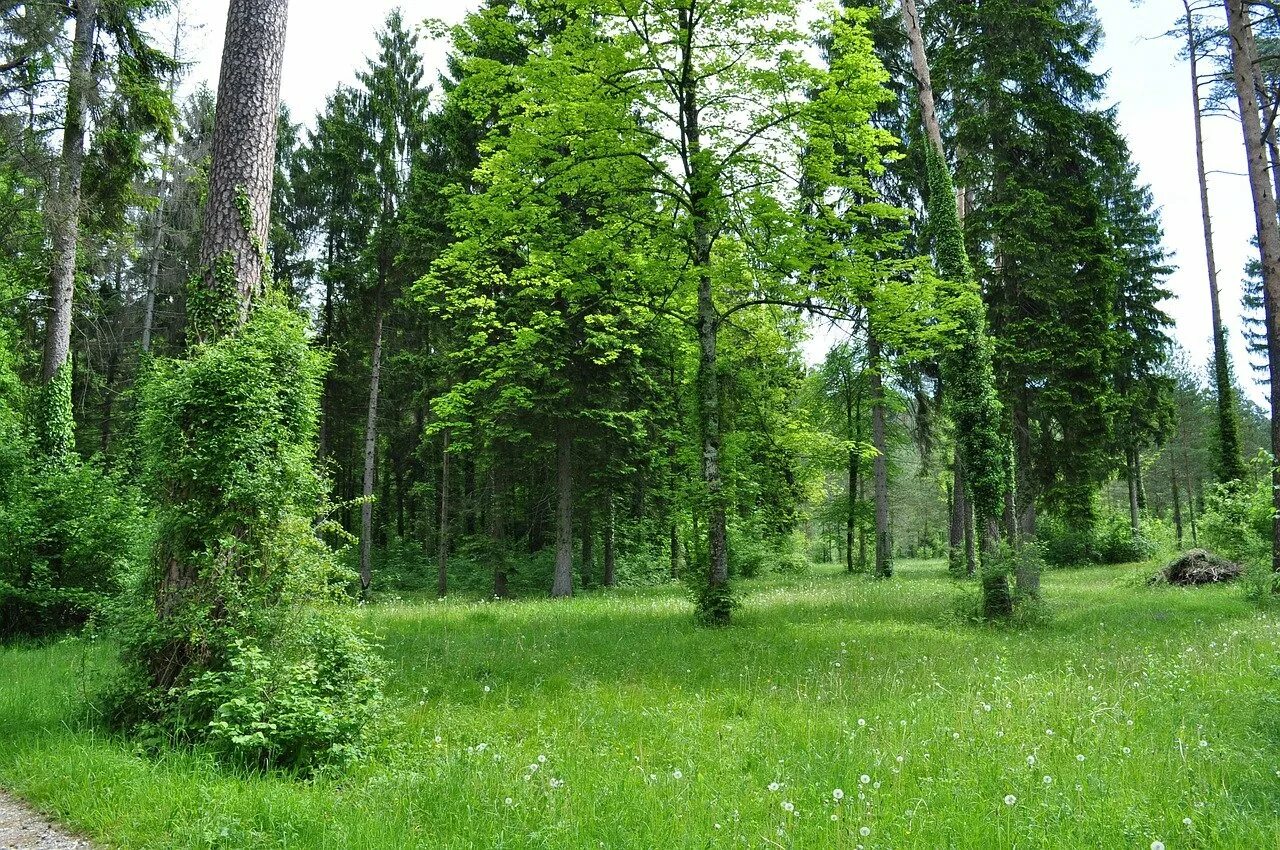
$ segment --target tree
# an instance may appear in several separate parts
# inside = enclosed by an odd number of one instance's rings
[[[1239,444],[1239,428],[1235,400],[1232,396],[1231,368],[1228,349],[1228,334],[1223,322],[1219,295],[1218,272],[1214,247],[1212,222],[1204,150],[1201,87],[1203,83],[1199,70],[1199,61],[1211,36],[1197,20],[1190,0],[1183,0],[1185,15],[1186,53],[1190,68],[1194,135],[1202,222],[1203,226],[1214,344],[1214,384],[1217,395],[1218,423],[1219,474],[1222,481],[1241,479],[1245,472]]]
[[[988,559],[993,556],[1000,537],[998,519],[1005,497],[1008,448],[999,431],[1002,412],[996,393],[991,351],[979,294],[966,251],[958,204],[945,158],[945,151],[934,103],[931,73],[913,0],[904,0],[903,17],[910,44],[920,98],[922,119],[928,140],[925,156],[928,180],[929,216],[936,243],[936,262],[940,276],[951,284],[952,308],[959,317],[961,339],[943,364],[950,409],[957,426],[958,458],[983,537],[983,550]],[[1006,617],[1013,611],[1007,576],[989,563],[983,575],[984,614],[993,617]],[[1038,594],[1038,577],[1025,570],[1018,577],[1022,591],[1032,595]]]
[[[1257,92],[1260,87],[1257,72],[1259,59],[1245,0],[1225,0],[1233,73],[1245,146],[1260,251],[1267,332],[1272,421],[1271,428],[1271,452],[1273,458],[1280,457],[1280,221],[1277,217],[1277,202],[1268,173],[1268,160]],[[1273,569],[1280,570],[1280,464],[1273,463],[1273,506],[1276,510],[1273,522]]]

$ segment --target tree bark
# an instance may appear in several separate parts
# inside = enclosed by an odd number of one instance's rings
[[[972,500],[968,498],[966,493],[965,506],[964,531],[964,538],[966,569],[967,577],[974,577],[977,573],[978,564],[975,535],[975,518]]]
[[[891,535],[889,525],[889,504],[887,459],[886,404],[882,373],[881,350],[878,339],[873,335],[869,335],[868,350],[871,368],[870,377],[872,397],[872,440],[877,453],[873,465],[875,529],[875,564],[874,575],[879,578],[890,578],[893,572]]]
[[[1170,457],[1170,477],[1172,500],[1173,520],[1175,528],[1177,546],[1180,551],[1183,547],[1184,536],[1180,494],[1176,469]]]
[[[965,523],[968,516],[968,509],[960,448],[957,446],[953,461],[953,477],[949,527],[949,566],[954,576],[966,573],[965,536]]]
[[[204,341],[231,329],[229,320],[243,324],[253,301],[264,291],[268,238],[275,161],[280,82],[286,31],[288,0],[230,0],[216,106],[211,166],[199,261],[210,303],[194,313],[196,337]],[[234,274],[234,292],[227,291],[232,285],[224,274]],[[237,298],[234,311],[222,301]]]
[[[903,0],[902,7],[904,26],[910,45],[914,72],[917,80],[917,90],[921,108],[922,120],[927,137],[945,163],[945,149],[937,117],[930,69],[926,54],[915,0]]]
[[[605,516],[603,531],[603,585],[608,588],[614,587],[616,583],[615,519],[615,498],[613,493],[611,489],[606,493]]]
[[[488,499],[488,522],[493,561],[494,565],[493,590],[495,598],[503,599],[509,597],[509,587],[506,566],[505,520],[500,489],[501,483],[496,467],[489,472]]]
[[[856,572],[853,551],[854,535],[858,520],[858,498],[860,482],[862,441],[862,407],[861,376],[858,376],[858,385],[856,390],[852,387],[846,385],[846,432],[851,438],[854,445],[850,449],[848,457],[848,499],[845,534],[846,538],[846,572],[851,573]],[[850,375],[848,380],[853,380],[854,376]]]
[[[1218,473],[1225,481],[1243,478],[1244,468],[1241,456],[1238,413],[1236,409],[1235,392],[1231,379],[1227,335],[1222,316],[1205,159],[1198,64],[1200,47],[1196,40],[1190,0],[1183,0],[1186,15],[1187,45],[1190,66],[1194,137],[1200,203],[1210,299],[1213,340],[1214,382],[1216,398],[1219,439]]]
[[[169,137],[163,143],[157,205],[153,218],[154,231],[150,252],[146,282],[143,325],[141,336],[141,349],[145,354],[150,352],[153,333],[157,295],[159,265],[165,242],[165,216],[169,193],[169,169],[172,143]],[[179,55],[181,46],[182,21],[180,16],[175,24],[172,52],[175,63]],[[175,97],[178,73],[176,65],[169,75],[168,90],[170,101]]]
[[[1131,449],[1126,452],[1126,476],[1128,489],[1131,532],[1136,538],[1140,531],[1140,525],[1139,506],[1135,456],[1135,451]]]
[[[1267,334],[1271,413],[1271,450],[1273,458],[1280,458],[1280,221],[1277,217],[1276,199],[1271,184],[1257,96],[1259,59],[1245,0],[1225,0],[1233,72],[1246,151],[1261,259]],[[1272,463],[1272,568],[1280,572],[1280,463]]]
[[[589,503],[584,504],[581,525],[582,540],[581,547],[581,584],[584,589],[590,586],[594,579],[593,575],[594,567],[594,518],[592,509]]]
[[[372,575],[371,553],[373,540],[373,494],[375,483],[379,392],[381,372],[383,313],[380,294],[374,320],[371,360],[371,373],[364,444],[364,466],[362,495],[360,568],[361,594],[367,598],[370,592]]]
[[[697,379],[698,416],[701,434],[701,466],[707,501],[708,568],[707,589],[701,614],[712,625],[726,625],[730,620],[726,508],[720,464],[721,436],[717,351],[720,316],[713,297],[711,259],[715,236],[715,214],[716,176],[705,159],[700,121],[699,78],[694,60],[695,40],[698,19],[692,8],[681,7],[679,12],[681,69],[676,85],[679,95],[679,114],[686,178],[688,182],[690,217],[693,236],[689,260],[698,283],[696,299],[696,326],[699,343]]]
[[[441,470],[439,496],[439,526],[437,538],[437,597],[444,598],[448,591],[448,573],[450,518],[450,453],[449,448],[450,436],[447,428],[442,435]]]
[[[552,596],[558,598],[571,596],[573,592],[573,436],[569,423],[561,423],[558,427],[556,444],[557,470],[556,552]]]

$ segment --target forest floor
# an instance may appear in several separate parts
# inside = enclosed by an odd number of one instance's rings
[[[891,582],[846,576],[833,567],[744,583],[746,599],[735,626],[714,632],[693,627],[689,601],[676,587],[513,603],[399,600],[369,606],[363,613],[387,657],[392,720],[379,755],[347,775],[306,781],[231,773],[196,755],[149,756],[82,723],[84,671],[108,668],[112,647],[79,639],[0,650],[0,784],[110,847],[131,848],[780,848],[1152,848],[1280,848],[1280,702],[1276,698],[1280,616],[1249,603],[1238,588],[1147,588],[1137,567],[1064,570],[1045,574],[1046,618],[1014,630],[976,626],[956,613],[959,590],[937,562],[902,563]]]

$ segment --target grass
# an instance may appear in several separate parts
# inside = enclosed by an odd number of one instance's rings
[[[1152,847],[1280,848],[1280,712],[1274,694],[1280,619],[1247,603],[1237,589],[1140,588],[1129,569],[1085,569],[1045,575],[1052,617],[1017,631],[971,626],[953,615],[956,591],[938,563],[904,563],[893,581],[879,582],[829,572],[752,582],[737,626],[716,632],[694,628],[686,599],[674,588],[521,603],[401,602],[371,607],[364,616],[385,647],[395,719],[384,755],[348,775],[307,782],[223,772],[195,754],[152,759],[79,723],[83,667],[104,664],[110,649],[73,638],[45,647],[0,649],[0,783],[110,846],[134,848],[858,848]]]

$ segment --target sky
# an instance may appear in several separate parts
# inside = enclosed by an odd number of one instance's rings
[[[1105,36],[1095,67],[1109,73],[1107,103],[1117,107],[1121,129],[1162,213],[1166,246],[1178,268],[1168,283],[1174,296],[1165,307],[1176,323],[1173,335],[1197,367],[1207,363],[1212,350],[1206,263],[1195,167],[1189,69],[1178,57],[1179,43],[1162,35],[1175,25],[1183,9],[1179,0],[1147,0],[1136,8],[1130,0],[1094,0]],[[355,73],[375,49],[374,34],[391,10],[398,6],[410,22],[432,17],[454,23],[478,3],[469,0],[294,0],[291,4],[281,93],[297,121],[310,122],[337,84],[354,82]],[[1233,354],[1238,375],[1256,401],[1263,401],[1263,393],[1253,382],[1239,328],[1240,279],[1255,228],[1239,125],[1224,117],[1208,117],[1205,126],[1207,162],[1223,310],[1231,332]],[[194,28],[187,38],[185,50],[194,65],[187,85],[203,80],[216,87],[228,0],[195,0],[186,11]],[[444,57],[444,44],[423,42],[428,79],[434,79]]]

